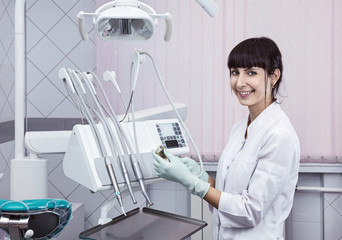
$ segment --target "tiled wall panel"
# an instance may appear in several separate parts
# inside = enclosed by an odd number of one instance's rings
[[[79,111],[72,104],[64,87],[62,80],[58,78],[58,70],[63,67],[84,71],[92,71],[96,70],[96,40],[91,32],[89,41],[82,41],[78,30],[77,21],[77,13],[82,10],[85,11],[95,11],[95,1],[91,0],[72,0],[74,1],[41,0],[37,1],[28,1],[26,15],[27,35],[27,116],[31,118],[36,117],[44,118],[49,117],[67,118],[80,116]],[[89,31],[91,30],[91,26],[89,26]]]
[[[14,120],[14,67],[14,6],[14,1],[4,0],[0,2],[0,63],[0,123],[9,121]]]
[[[0,174],[3,173],[3,177],[0,180],[0,199],[9,199],[10,197],[10,161],[14,156],[14,141],[4,143],[0,144]]]

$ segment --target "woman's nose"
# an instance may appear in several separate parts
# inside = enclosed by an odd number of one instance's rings
[[[237,77],[237,83],[236,84],[238,88],[241,87],[245,87],[246,86],[246,82],[244,77],[240,75]]]

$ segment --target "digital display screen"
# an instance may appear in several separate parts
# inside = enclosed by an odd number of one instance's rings
[[[165,140],[166,147],[169,148],[178,148],[179,146],[177,140],[167,140],[166,142]]]

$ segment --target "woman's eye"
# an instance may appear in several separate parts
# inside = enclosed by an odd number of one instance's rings
[[[249,76],[253,76],[257,74],[257,73],[253,71],[249,71],[248,74]]]
[[[235,76],[239,74],[239,72],[235,70],[232,70],[231,73],[231,75]]]

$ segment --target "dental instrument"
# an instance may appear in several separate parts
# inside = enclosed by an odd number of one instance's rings
[[[133,149],[123,130],[122,129],[120,124],[116,117],[116,115],[113,108],[110,103],[101,83],[94,73],[93,73],[94,78],[97,82],[98,86],[99,86],[108,106],[109,106],[111,114],[109,114],[116,128],[118,134],[123,137],[123,139],[122,143],[126,143],[121,145],[125,146],[129,149],[130,155],[131,164],[133,168],[134,172],[135,175],[138,180],[139,183],[143,194],[147,202],[147,206],[149,207],[153,205],[153,204],[148,195],[147,192],[145,185],[144,179],[139,162],[138,161],[135,154],[134,155]],[[136,140],[136,146],[138,145]],[[139,154],[138,150],[136,153]],[[136,137],[136,132],[135,135]]]
[[[113,71],[105,71],[103,74],[103,80],[107,82],[108,81],[110,81],[114,86],[116,88],[122,102],[123,106],[124,109],[128,108],[127,107],[125,102],[123,98],[121,90],[116,80],[116,73]]]
[[[124,209],[123,207],[123,203],[120,188],[119,188],[115,174],[112,163],[109,159],[109,155],[104,144],[99,132],[97,126],[90,116],[88,114],[88,120],[89,118],[92,123],[92,127],[95,131],[97,136],[97,140],[100,144],[101,148],[102,156],[104,158],[109,177],[113,186],[116,198],[120,205],[121,209],[124,214],[126,214]],[[73,75],[82,88],[85,96],[86,92],[82,83],[76,71],[72,71]],[[84,104],[84,102],[83,102],[83,106],[87,111],[87,105]],[[82,102],[83,99],[81,94],[78,95],[80,98]],[[103,128],[107,134],[106,128],[102,123]],[[91,107],[92,112],[96,114],[93,107],[92,109]],[[135,201],[134,197],[133,198]]]
[[[104,107],[100,102],[97,96],[97,94],[94,85],[89,77],[89,76],[93,76],[91,75],[83,72],[81,75],[83,78],[85,82],[89,92],[94,101],[96,105],[97,109],[99,109],[99,113],[98,113],[104,128],[113,156],[118,156],[120,164],[127,186],[128,189],[132,199],[133,203],[136,204],[137,202],[134,196],[133,191],[131,186],[131,182],[129,177],[126,165],[123,159],[123,155],[121,152],[114,136],[114,134],[110,125],[108,122],[104,112]],[[103,91],[102,94],[106,94]],[[100,84],[99,81],[98,84]]]
[[[120,189],[118,185],[113,167],[111,162],[109,159],[109,155],[102,139],[100,135],[98,127],[94,121],[94,117],[87,107],[89,105],[85,101],[82,94],[86,93],[85,89],[79,77],[75,71],[68,69],[67,71],[69,75],[75,89],[75,92],[80,100],[83,113],[86,118],[97,141],[96,142],[100,151],[102,159],[104,159],[108,174],[115,192],[116,197],[124,214],[125,212],[121,195]]]

